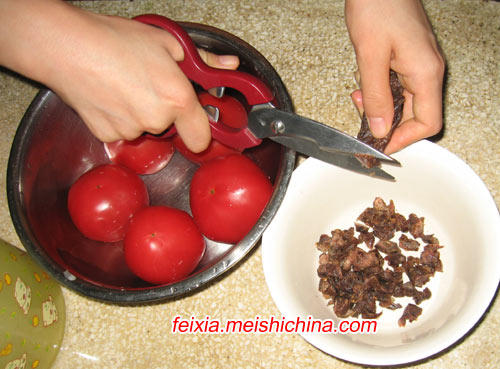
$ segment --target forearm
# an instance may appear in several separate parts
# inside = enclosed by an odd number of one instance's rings
[[[108,142],[123,139],[134,139],[144,132],[161,133],[172,123],[176,124],[177,131],[189,149],[196,152],[204,150],[210,141],[210,129],[206,112],[200,105],[192,85],[176,63],[184,58],[182,47],[169,32],[133,20],[89,12],[60,0],[0,0],[0,64],[49,87],[65,102],[73,108],[98,139]],[[235,69],[238,65],[238,58],[233,56],[220,57],[204,52],[205,61],[212,67]]]
[[[25,76],[45,84],[50,83],[58,69],[63,65],[64,59],[70,57],[71,49],[76,47],[75,39],[78,34],[78,24],[83,21],[78,15],[80,10],[60,0],[0,0],[0,64]]]

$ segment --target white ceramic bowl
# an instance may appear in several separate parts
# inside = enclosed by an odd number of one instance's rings
[[[403,309],[392,311],[385,309],[377,321],[377,333],[371,334],[299,333],[310,343],[323,351],[341,359],[367,365],[393,365],[413,362],[433,355],[447,348],[466,334],[480,319],[493,299],[500,280],[500,219],[498,210],[489,192],[478,176],[464,162],[448,151],[428,141],[421,141],[394,155],[402,164],[400,168],[387,166],[383,168],[396,177],[396,182],[388,182],[349,172],[311,158],[304,161],[294,172],[284,200],[278,212],[263,236],[262,244],[263,262],[265,277],[273,299],[285,319],[306,318],[339,320],[318,289],[319,278],[317,272],[319,252],[315,246],[321,234],[328,234],[336,228],[345,229],[353,225],[355,218],[379,196],[388,202],[392,198],[398,212],[406,216],[412,212],[425,218],[425,234],[434,233],[444,247],[440,251],[444,271],[436,274],[426,286],[432,290],[432,297],[420,304],[424,311],[416,321],[399,328],[397,321]]]

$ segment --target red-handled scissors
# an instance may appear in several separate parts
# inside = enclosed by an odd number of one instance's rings
[[[399,165],[397,161],[355,138],[324,124],[287,112],[275,108],[272,103],[274,96],[272,92],[262,80],[250,74],[241,71],[218,69],[208,66],[201,58],[193,41],[185,30],[177,23],[163,16],[152,14],[137,16],[133,19],[141,22],[164,29],[173,35],[184,49],[184,59],[178,63],[184,74],[192,81],[196,83],[206,90],[217,88],[231,88],[238,91],[245,97],[246,101],[251,108],[248,117],[248,123],[246,127],[241,129],[235,129],[217,121],[216,114],[209,114],[209,121],[213,138],[231,147],[241,149],[258,146],[263,138],[268,138],[302,153],[341,167],[361,173],[380,178],[394,180],[394,177],[377,167],[371,168],[364,168],[355,155],[372,156],[384,162]],[[175,134],[175,127],[171,127],[163,137]]]

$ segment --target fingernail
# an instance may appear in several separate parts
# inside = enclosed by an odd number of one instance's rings
[[[237,57],[233,55],[219,55],[218,58],[218,60],[222,65],[227,66],[234,66],[236,63],[237,65]]]
[[[356,104],[358,105],[362,105],[362,97],[360,91],[361,90],[355,90],[351,95],[351,97]]]
[[[386,136],[387,132],[387,128],[383,118],[379,117],[368,117],[368,123],[370,127],[370,129],[374,137],[379,138]]]

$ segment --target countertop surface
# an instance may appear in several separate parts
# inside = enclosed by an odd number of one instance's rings
[[[171,321],[174,316],[225,319],[251,319],[258,315],[262,317],[281,317],[266,287],[261,262],[260,245],[228,273],[199,292],[184,298],[137,307],[127,307],[97,302],[63,288],[67,311],[66,333],[54,368],[266,368],[354,368],[359,366],[332,357],[314,348],[298,335],[284,333],[204,335],[171,333]],[[356,87],[353,77],[356,67],[354,54],[344,22],[343,1],[323,0],[280,1],[276,0],[254,1],[211,0],[197,1],[155,1],[151,0],[117,1],[81,1],[74,4],[96,12],[130,17],[144,13],[158,13],[180,21],[190,21],[208,24],[233,33],[251,44],[267,58],[280,74],[294,102],[296,112],[326,123],[352,134],[356,134],[360,120],[348,94]],[[456,0],[438,1],[423,2],[447,60],[447,75],[444,102],[445,129],[435,142],[462,158],[482,178],[499,207],[500,203],[500,144],[499,95],[500,3],[489,1]],[[478,326],[451,349],[432,358],[412,365],[417,368],[498,368],[500,360],[500,303],[498,297]],[[5,188],[7,163],[12,140],[19,122],[37,91],[36,85],[0,68],[0,119],[3,133],[0,138],[0,183]],[[5,191],[0,198],[0,235],[7,241],[22,248],[10,218]]]

